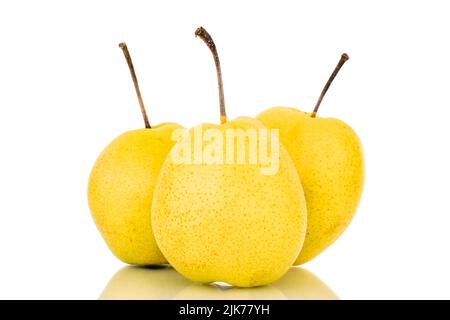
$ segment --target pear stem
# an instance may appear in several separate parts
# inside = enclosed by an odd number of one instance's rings
[[[131,75],[134,85],[136,93],[139,103],[145,125],[145,128],[151,128],[143,101],[140,90],[136,74],[130,54],[127,47],[126,43],[123,42],[119,44],[119,46],[123,52],[130,71]]]
[[[310,117],[315,118],[323,98],[328,90],[331,84],[341,68],[344,64],[349,58],[348,54],[344,53],[343,53],[339,61],[324,87],[317,101],[314,109]]]
[[[199,27],[195,32],[195,36],[203,40],[210,50],[213,56],[215,64],[217,76],[219,93],[220,112],[220,116],[221,124],[227,123],[227,118],[226,114],[225,105],[224,93],[221,68],[218,54],[216,46],[211,36],[203,27]]]

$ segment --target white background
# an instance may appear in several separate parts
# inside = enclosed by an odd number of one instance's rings
[[[338,241],[319,257],[304,266],[315,274],[342,299],[363,298],[450,298],[450,260],[449,147],[450,83],[449,6],[446,1],[310,1],[244,1],[234,2],[192,1],[166,2],[134,1],[1,1],[0,9],[0,298],[98,298],[108,281],[124,265],[110,253],[94,225],[87,206],[86,185],[91,166],[102,149],[116,136],[128,130],[142,127],[143,123],[126,64],[117,43],[126,41],[134,60],[151,123],[176,122],[188,127],[201,122],[218,122],[218,100],[213,61],[205,45],[192,34],[201,24],[214,36],[222,62],[227,108],[229,119],[243,115],[254,116],[264,109],[276,105],[293,106],[309,112],[343,51],[351,55],[323,102],[318,116],[339,118],[350,124],[360,136],[365,149],[367,177],[362,201],[352,224]]]

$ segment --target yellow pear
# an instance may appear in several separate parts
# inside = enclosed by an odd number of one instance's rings
[[[128,63],[135,86],[146,128],[126,132],[114,140],[105,148],[96,161],[90,175],[88,185],[88,202],[94,220],[99,230],[112,252],[121,260],[127,263],[142,265],[167,263],[165,259],[158,248],[153,236],[150,217],[153,192],[160,169],[167,155],[175,142],[171,140],[172,132],[181,127],[177,124],[167,123],[151,127],[146,114],[133,66],[126,46],[123,42],[120,46],[123,50]]]
[[[302,264],[314,258],[334,242],[343,232],[350,223],[358,205],[362,193],[364,181],[364,162],[362,146],[358,137],[349,125],[335,118],[320,118],[315,116],[323,97],[340,68],[349,57],[344,53],[341,59],[332,75],[324,88],[313,113],[302,112],[294,108],[276,107],[267,110],[258,115],[257,119],[261,121],[269,128],[278,128],[280,133],[280,140],[288,151],[298,171],[303,186],[308,212],[308,221],[307,232],[303,248],[294,264]]]
[[[295,260],[302,246],[306,228],[306,207],[303,192],[295,166],[283,146],[278,143],[277,130],[269,132],[259,121],[249,118],[240,118],[226,122],[220,66],[215,46],[210,36],[202,27],[195,31],[208,45],[213,53],[218,76],[222,125],[202,124],[184,133],[171,151],[162,167],[154,193],[152,212],[152,224],[155,238],[163,254],[175,269],[191,280],[205,283],[219,281],[242,287],[248,287],[268,284],[280,278]],[[272,155],[265,159],[263,149],[270,150]]]

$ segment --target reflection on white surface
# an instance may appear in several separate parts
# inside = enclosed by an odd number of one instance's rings
[[[303,268],[293,267],[280,279],[270,285],[253,288],[239,288],[214,284],[201,284],[192,282],[182,276],[169,266],[148,268],[128,266],[119,270],[111,279],[102,293],[99,299],[194,299],[228,300],[273,299],[338,299],[337,295],[324,283],[311,272]]]

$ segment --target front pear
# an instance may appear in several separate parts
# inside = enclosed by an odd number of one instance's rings
[[[161,251],[174,268],[189,279],[200,282],[223,281],[239,287],[259,286],[273,282],[282,276],[295,261],[303,244],[306,228],[306,206],[303,191],[295,166],[284,147],[279,143],[276,135],[261,136],[269,131],[258,121],[250,118],[238,118],[221,125],[205,124],[195,127],[184,134],[171,151],[162,167],[154,193],[152,211],[152,225],[155,238]],[[272,166],[266,161],[261,161],[261,153],[253,147],[263,145],[273,146],[271,152],[278,153],[276,170],[265,170]],[[247,152],[244,158],[239,157],[243,147]],[[233,135],[237,138],[232,141],[226,139]],[[230,150],[234,153],[233,157],[226,156]],[[203,138],[197,136],[201,131]]]

